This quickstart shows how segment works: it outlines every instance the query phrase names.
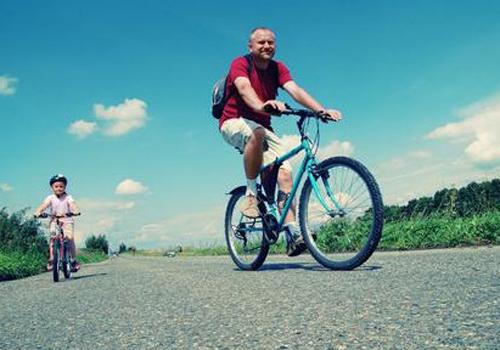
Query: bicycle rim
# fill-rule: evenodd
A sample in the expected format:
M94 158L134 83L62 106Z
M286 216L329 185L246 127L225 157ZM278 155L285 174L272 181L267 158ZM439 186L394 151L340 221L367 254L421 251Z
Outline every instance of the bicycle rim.
M376 248L381 236L383 221L383 206L380 192L374 178L362 164L354 160L344 157L335 157L323 161L319 166L321 175L317 180L319 197L314 190L309 180L305 184L301 196L299 212L302 230L307 245L311 253L320 263L329 268L347 270L355 268L365 262L371 255ZM330 210L325 209L321 202L320 196L327 205Z
M232 259L238 267L244 270L256 270L261 266L265 259L269 249L269 245L265 242L263 223L261 218L253 219L247 218L240 213L239 205L245 193L243 188L232 195L229 201L226 212L225 233L227 245Z

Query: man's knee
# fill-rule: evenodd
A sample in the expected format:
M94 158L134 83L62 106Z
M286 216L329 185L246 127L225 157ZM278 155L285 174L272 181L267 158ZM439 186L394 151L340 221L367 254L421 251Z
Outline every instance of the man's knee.
M293 181L291 172L288 169L280 168L278 175L278 182L280 186L280 187L287 186L291 186Z
M252 135L251 138L259 141L263 141L265 137L265 129L261 127L258 127L252 131Z

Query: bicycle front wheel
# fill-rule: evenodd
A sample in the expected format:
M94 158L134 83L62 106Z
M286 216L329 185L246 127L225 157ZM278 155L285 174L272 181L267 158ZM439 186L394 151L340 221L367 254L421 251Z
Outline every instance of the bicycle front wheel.
M53 268L52 273L54 282L59 282L60 276L60 248L59 244L54 244L53 255Z
M228 249L232 259L237 266L243 270L256 270L261 267L269 251L269 246L264 234L264 226L262 218L252 219L248 218L241 214L239 208L239 204L245 195L245 188L242 187L232 192L227 206L225 220L225 236Z
M71 278L71 265L68 250L69 252L69 242L67 241L65 241L63 247L64 247L64 251L63 268L63 272L65 279L67 279Z
M310 252L317 261L327 268L338 270L351 270L363 264L372 254L376 248L381 237L383 225L383 203L379 188L374 178L366 168L359 162L346 157L332 157L321 162L318 166L318 171L314 187L310 180L306 181L302 190L299 207L299 219L304 239Z

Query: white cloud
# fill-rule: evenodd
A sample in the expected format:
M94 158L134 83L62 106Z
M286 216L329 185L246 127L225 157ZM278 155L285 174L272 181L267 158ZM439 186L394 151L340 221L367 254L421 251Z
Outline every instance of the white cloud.
M456 158L456 155L451 153L439 155L432 154L428 151L415 151L377 164L372 170L381 190L385 204L402 204L413 198L417 198L423 196L433 195L435 191L448 187L461 187L473 181L479 182L489 180L499 176L500 172L500 167L485 170L476 168L471 162L461 159L463 157Z
M76 204L83 215L77 218L75 239L79 246L83 246L86 238L93 234L106 234L108 239L112 239L116 234L115 232L116 225L128 215L130 210L135 208L135 202L131 201L120 201L95 198L76 198Z
M94 122L90 122L83 120L79 120L74 122L70 125L67 132L76 136L81 139L82 139L88 136L93 133L97 130L97 124Z
M78 199L78 204L79 208L83 211L107 211L111 210L116 211L128 210L134 208L136 202L130 201L114 201L110 200L94 199L84 198L79 200Z
M354 152L354 147L351 142L347 141L333 141L325 146L320 147L317 153L317 159L320 160L335 156L351 156ZM300 136L296 135L283 135L281 138L283 144L286 151L290 151L291 150L300 144ZM290 160L293 167L296 168L300 163L303 157L297 156Z
M13 187L6 183L0 183L0 190L3 192L9 192L13 190Z
M500 95L484 100L459 110L457 114L464 119L460 122L450 123L437 128L429 133L425 138L434 140L443 139L447 139L454 143L465 144L464 153L473 163L484 164L497 164L500 160Z
M134 98L126 100L122 103L115 106L106 107L102 104L95 104L93 109L97 122L88 121L81 119L74 122L68 127L68 132L82 139L98 131L107 136L121 136L144 126L147 120L146 103L139 99Z
M320 147L318 151L317 156L320 160L335 156L352 156L354 152L354 147L351 142L347 141L333 141L323 147Z
M15 94L17 89L16 85L19 79L15 78L6 76L0 76L0 95L11 95Z
M129 195L145 193L148 189L148 188L141 183L137 181L130 179L126 179L121 182L120 182L116 188L115 192L116 194L125 195Z
M161 246L165 246L181 244L194 244L219 242L222 245L224 240L223 223L224 207L217 207L203 212L190 213L162 220L161 221L145 225L141 228L138 235L133 239L133 243L138 245Z
M135 99L127 99L121 104L114 106L105 107L103 104L94 104L94 111L97 118L109 122L104 131L105 134L111 136L119 136L127 133L135 129L143 127L146 121L147 117L146 109L147 105L143 100Z

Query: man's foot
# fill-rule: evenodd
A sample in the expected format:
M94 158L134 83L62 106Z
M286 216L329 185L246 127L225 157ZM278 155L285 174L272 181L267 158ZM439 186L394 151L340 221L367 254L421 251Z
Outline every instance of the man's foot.
M286 225L290 235L289 237L293 240L287 242L287 248L286 253L289 257L293 257L297 256L301 254L305 251L307 247L300 232L300 229L295 225Z
M78 271L80 268L80 264L75 260L71 262L71 271L74 272L78 272Z
M245 196L240 205L240 210L243 215L249 218L257 218L261 215L260 214L258 207L258 200L255 196L251 195L246 195L248 196Z
M47 271L52 271L53 267L53 261L51 260L49 260L47 264Z

